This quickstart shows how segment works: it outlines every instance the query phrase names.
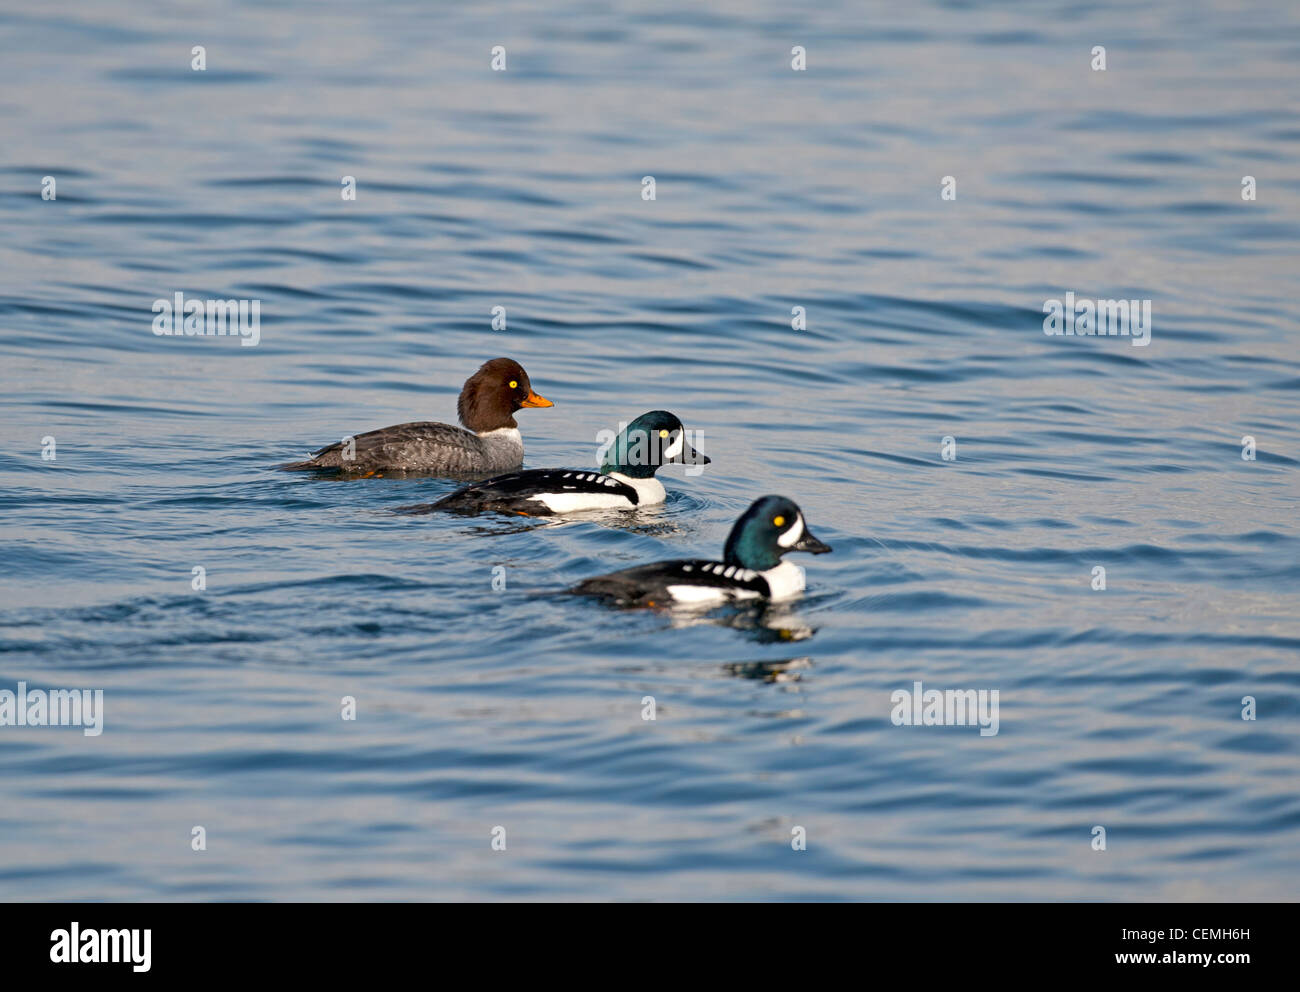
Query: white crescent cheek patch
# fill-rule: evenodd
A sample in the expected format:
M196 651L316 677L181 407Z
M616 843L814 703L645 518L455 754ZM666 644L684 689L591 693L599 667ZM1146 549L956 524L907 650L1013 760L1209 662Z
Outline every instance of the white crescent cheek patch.
M664 460L670 460L678 456L683 449L684 439L684 432L679 432L676 438L669 447L664 450L663 455Z
M778 545L784 548L789 548L799 541L803 535L804 531L804 526L801 515L798 515L788 531L778 537Z

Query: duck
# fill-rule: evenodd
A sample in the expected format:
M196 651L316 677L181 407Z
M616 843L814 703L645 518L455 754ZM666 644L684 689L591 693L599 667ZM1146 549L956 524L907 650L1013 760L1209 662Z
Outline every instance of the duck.
M725 544L722 560L690 559L664 561L626 569L584 580L568 591L573 594L604 598L622 606L641 607L671 606L710 607L736 601L763 599L774 601L789 600L801 595L805 588L805 569L781 559L792 550L824 555L833 549L812 534L799 507L790 498L769 494L754 501L735 523Z
M619 432L606 451L599 472L577 469L536 469L506 474L467 485L433 503L399 507L398 512L416 514L446 511L469 516L487 512L532 516L548 516L592 510L636 509L663 503L667 492L654 473L665 463L709 464L711 459L695 450L686 438L686 432L679 418L666 410L654 410L641 415Z
M516 361L507 357L488 360L466 380L458 398L457 413L463 428L436 422L411 422L362 433L316 450L307 460L281 466L287 471L332 470L351 475L376 476L386 472L413 472L429 474L478 475L501 472L522 466L524 447L514 414L522 408L548 408L555 404L533 391L527 371Z

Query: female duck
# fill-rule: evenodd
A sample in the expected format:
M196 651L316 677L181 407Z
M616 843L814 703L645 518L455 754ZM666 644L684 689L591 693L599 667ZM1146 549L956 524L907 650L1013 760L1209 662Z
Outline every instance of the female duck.
M775 601L794 598L806 588L803 568L781 560L791 550L821 554L832 550L810 532L797 505L784 496L770 495L756 500L736 522L727 540L722 561L701 560L674 560L639 566L585 580L569 591L578 594L604 597L624 606L665 606L672 605L713 606L732 601L766 598Z
M644 413L625 428L610 445L599 472L570 469L536 469L504 475L466 486L434 503L399 508L399 512L420 513L443 511L472 515L487 511L534 516L543 516L598 509L631 509L663 503L666 494L663 486L654 476L658 468L667 463L708 464L710 459L696 451L686 440L684 427L674 414L661 410Z
M551 407L553 403L533 391L528 375L520 364L509 358L495 358L483 364L465 383L458 399L458 416L465 429L437 422L412 422L370 431L320 449L307 460L282 466L287 470L335 470L347 474L377 475L391 470L435 474L484 474L512 469L522 464L524 448L514 413L522 408Z

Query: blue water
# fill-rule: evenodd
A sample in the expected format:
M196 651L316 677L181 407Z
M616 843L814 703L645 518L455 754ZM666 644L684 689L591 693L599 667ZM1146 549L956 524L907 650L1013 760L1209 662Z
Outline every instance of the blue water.
M116 0L59 9L6 3L0 31L0 687L101 688L105 730L0 727L0 899L1293 899L1300 879L1300 364L1295 313L1300 287L1299 7L1281 3L602 4L248 3L181 5ZM408 420L450 420L462 379L496 354L518 358L555 409L521 412L528 467L595 465L598 432L659 406L679 414L713 462L697 477L665 469L668 503L638 516L552 522L395 516L390 509L448 492L444 479L329 481L273 469L345 434ZM810 591L791 609L672 617L551 595L585 576L657 558L713 556L750 500L769 491L793 497L834 554L804 559ZM153 335L151 303L175 294L262 300L261 344ZM1152 341L1045 336L1042 305L1065 294L1152 300ZM894 726L890 694L913 685L1000 692L1000 729ZM490 71L492 45L507 47L507 71ZM794 45L807 48L808 71L789 68Z

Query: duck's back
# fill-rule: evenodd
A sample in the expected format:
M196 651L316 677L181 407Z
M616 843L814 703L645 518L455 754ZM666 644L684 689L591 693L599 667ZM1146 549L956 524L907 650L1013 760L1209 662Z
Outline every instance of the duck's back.
M636 606L664 605L668 603L721 602L731 599L748 599L770 595L770 589L762 573L726 563L699 559L665 561L631 568L585 580L572 589L575 594L607 597L623 605Z
M316 451L309 460L284 466L290 470L335 469L349 473L367 473L384 471L434 472L456 474L506 471L522 464L523 444L517 429L507 428L479 435L455 426L434 422L411 422L355 435L350 446L341 440Z

